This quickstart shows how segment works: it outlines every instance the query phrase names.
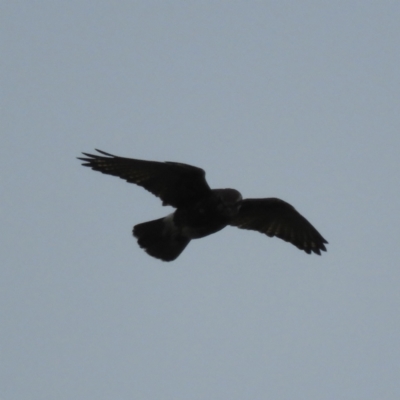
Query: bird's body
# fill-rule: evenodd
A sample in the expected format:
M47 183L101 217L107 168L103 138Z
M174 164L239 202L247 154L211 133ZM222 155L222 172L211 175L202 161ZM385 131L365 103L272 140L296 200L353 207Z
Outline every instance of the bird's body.
M217 232L227 226L231 218L239 212L241 196L240 193L233 189L217 189L211 191L208 195L201 199L196 203L187 207L177 209L173 215L173 220L175 224L182 229L183 233L192 239L201 238Z
M133 229L133 233L141 247L150 255L165 261L171 261L177 258L192 239L198 239L217 232L229 225L245 229L256 230L269 236L276 236L295 245L309 254L313 252L319 255L321 250L326 251L325 245L326 241L310 223L289 204L276 198L256 199L244 199L236 189L210 189L205 179L205 173L202 169L185 164L169 162L159 162L131 159L116 156L97 150L103 156L83 153L86 157L80 159L84 161L83 165L106 174L114 175L143 187L161 199L164 205L170 205L176 208L175 212L163 218L135 225Z

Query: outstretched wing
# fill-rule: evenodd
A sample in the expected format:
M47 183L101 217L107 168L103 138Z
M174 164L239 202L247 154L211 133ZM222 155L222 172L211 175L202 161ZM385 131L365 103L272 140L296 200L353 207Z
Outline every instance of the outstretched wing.
M265 199L246 199L242 201L241 207L237 216L233 218L230 224L239 228L259 231L271 237L275 236L292 244L309 254L313 252L320 255L322 251L327 251L324 244L328 243L306 218L297 212L293 206L277 198L267 198Z
M174 207L179 207L184 206L196 201L211 191L205 179L205 170L186 164L171 162L158 162L133 159L116 156L96 149L101 155L82 153L87 157L77 158L84 161L83 165L106 174L117 176L129 182L141 186L152 193L163 201L163 205L170 205Z

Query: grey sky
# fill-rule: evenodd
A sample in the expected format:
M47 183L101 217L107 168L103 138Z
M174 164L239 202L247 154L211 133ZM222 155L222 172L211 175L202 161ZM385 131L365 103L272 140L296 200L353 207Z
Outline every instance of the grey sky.
M1 145L0 149L1 199L1 266L0 270L1 350L0 400L133 399L145 400L240 399L397 400L400 396L399 186L400 114L400 2L390 1L171 2L149 1L39 1L5 1L1 8ZM211 187L235 187L246 197L278 197L294 205L329 240L328 253L312 257L282 241L231 227L204 239L192 242L177 260L167 264L150 257L140 249L131 234L132 225L168 214L159 200L141 188L82 167L76 157L83 151L92 152L95 147L118 155L152 160L185 162L204 168Z

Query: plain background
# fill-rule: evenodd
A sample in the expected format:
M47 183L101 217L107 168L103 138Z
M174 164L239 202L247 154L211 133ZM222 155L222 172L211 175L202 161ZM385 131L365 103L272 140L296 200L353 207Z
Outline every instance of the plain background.
M1 6L1 144L0 149L1 201L0 280L1 328L1 400L128 399L150 400L243 399L396 400L400 398L399 184L400 116L400 3L396 1L66 1L4 1ZM172 211L144 189L81 167L76 157L95 148L131 158L184 162L204 168L212 188L235 187L246 197L279 197L291 203L331 242L322 257L307 255L288 243L253 232L230 228L201 240L193 241L176 261L167 264L152 258L139 248L130 231L134 224L165 215Z

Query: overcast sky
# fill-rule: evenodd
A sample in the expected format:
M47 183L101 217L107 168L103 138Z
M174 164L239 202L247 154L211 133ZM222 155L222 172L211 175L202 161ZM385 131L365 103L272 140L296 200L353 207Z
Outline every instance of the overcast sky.
M400 1L93 1L4 1L1 7L1 140L0 153L1 203L0 278L1 400L192 400L247 399L310 400L396 400L400 398L400 215L399 211L400 143ZM76 157L97 148L125 157L189 163L205 169L211 188L233 187L245 197L278 197L294 205L329 241L328 252L320 256L307 254L278 239L231 227L204 239L192 241L177 260L168 264L148 256L130 235L134 224L164 216L172 211L144 189L82 167Z

